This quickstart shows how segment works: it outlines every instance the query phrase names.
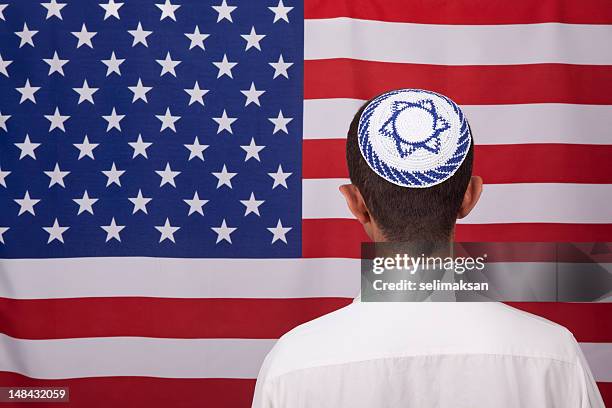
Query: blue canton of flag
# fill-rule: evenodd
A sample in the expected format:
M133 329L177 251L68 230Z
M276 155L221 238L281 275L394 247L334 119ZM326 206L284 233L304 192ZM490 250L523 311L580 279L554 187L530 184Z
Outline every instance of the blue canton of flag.
M43 2L19 0L0 9L0 256L6 258L108 256L223 257L299 257L301 253L301 183L303 76L303 11L300 6L246 0L241 2L178 0Z

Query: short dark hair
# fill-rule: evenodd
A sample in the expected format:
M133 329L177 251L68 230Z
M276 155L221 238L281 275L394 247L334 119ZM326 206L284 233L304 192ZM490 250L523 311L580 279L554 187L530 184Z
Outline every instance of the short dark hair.
M441 242L449 239L466 190L472 174L473 156L473 139L466 157L453 176L441 183L427 188L408 188L391 183L375 173L369 166L360 152L358 141L358 126L361 115L372 99L361 107L352 120L347 137L346 154L350 180L359 190L372 217L388 241L396 242L405 241L418 241Z

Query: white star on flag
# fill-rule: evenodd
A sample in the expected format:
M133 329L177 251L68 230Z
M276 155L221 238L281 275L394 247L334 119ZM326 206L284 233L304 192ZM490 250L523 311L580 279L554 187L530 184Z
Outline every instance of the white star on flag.
M16 35L21 38L19 48L20 48L27 44L32 46L33 48L34 46L33 37L39 32L34 30L29 30L27 23L24 22L23 29L22 31L15 32Z
M234 6L228 6L227 1L228 0L223 0L221 4L218 6L212 6L212 7L218 14L217 19L217 23L224 19L226 19L231 22L233 23L231 13L238 7Z
M283 76L288 79L289 77L287 70L293 65L293 63L287 62L284 61L282 54L280 54L278 62L272 62L268 64L273 67L275 71L273 76L273 80L279 76Z
M187 204L189 205L189 209L188 216L189 216L194 213L199 213L199 214L204 216L202 206L209 202L209 200L204 200L200 199L197 191L196 190L192 199L184 199L183 201Z
M217 244L223 240L227 241L228 243L232 244L231 237L230 235L238 228L232 227L228 227L225 219L223 219L221 225L218 227L211 227L211 228L217 235L216 244Z
M54 16L60 19L61 20L63 20L61 13L61 10L67 5L64 3L57 3L56 0L52 0L48 3L41 3L41 4L47 11L46 19L48 19Z
M246 152L245 158L245 162L252 158L256 159L257 161L261 161L258 153L266 147L262 145L256 145L255 142L254 138L252 137L249 145L243 145L239 146Z
M99 4L99 6L103 8L105 11L104 20L112 16L116 18L116 19L120 19L119 13L119 9L125 4L123 3L115 3L114 0L109 0L109 2L105 4Z
M190 154L188 160L189 161L194 158L196 157L203 161L204 161L203 152L205 150L210 146L208 145L201 145L197 136L196 136L193 144L184 144L185 147L189 150Z
M0 4L0 19L4 21L6 21L4 16L3 12L8 6L8 4Z
M103 119L107 121L107 127L106 131L108 132L113 129L117 129L117 130L121 131L120 121L126 116L124 115L119 115L116 113L116 109L113 107L112 111L110 115L102 115Z
M92 38L98 33L96 32L88 32L85 23L84 24L83 22L82 27L80 32L71 32L74 36L78 38L78 42L76 47L79 48L83 45L87 45L89 47L93 49Z
M262 39L266 37L266 35L261 34L257 34L253 25L250 32L251 33L241 35L242 38L246 40L247 43L245 47L245 51L249 50L251 48L255 48L261 51L260 42Z
M268 118L270 122L274 123L274 127L273 134L275 134L279 131L283 131L284 133L288 134L287 124L291 122L294 118L285 118L282 113L282 110L279 110L279 113L277 118Z
M153 33L153 31L148 31L144 30L142 26L140 21L139 21L136 29L134 30L128 30L128 33L133 36L133 40L132 47L134 47L138 44L141 44L148 48L147 37Z
M44 171L45 174L49 177L50 177L49 188L56 184L60 185L60 186L65 188L64 180L63 179L71 172L69 171L61 171L58 163L56 163L54 169L51 171Z
M50 125L49 132L50 132L56 128L60 129L61 131L65 132L64 122L70 118L70 116L60 114L58 107L56 107L53 115L44 115L46 119L50 120Z
M274 14L274 19L273 23L275 23L280 20L283 20L289 23L288 14L293 8L294 7L290 7L284 6L283 0L279 0L279 2L277 6L273 7L268 7Z
M1 166L0 168L0 185L4 186L2 187L7 187L6 181L6 177L10 175L11 173L11 171L2 170Z
M254 103L258 106L262 106L260 104L259 97L265 93L265 91L263 90L256 90L254 82L252 82L249 90L241 90L241 91L245 96L246 97L245 106L247 106L252 103Z
M165 185L165 184L169 184L173 186L173 187L177 187L176 186L174 178L178 176L181 172L172 170L168 162L167 162L166 166L164 170L162 170L154 171L161 177L160 186L161 187Z
M134 94L133 96L132 103L136 102L138 100L142 100L146 103L148 103L147 96L146 94L153 88L144 86L140 78L139 77L137 84L134 86L127 87Z
M96 143L90 143L87 135L85 135L82 143L78 143L72 144L79 150L79 154L78 159L79 160L86 156L90 157L90 158L95 160L95 158L93 154L93 150L100 144Z
M178 116L172 116L172 115L168 106L164 115L156 115L156 118L162 122L160 130L160 132L168 128L175 132L176 132L175 123L176 122L182 117Z
M268 173L268 174L274 181L272 188L274 190L277 186L281 185L286 188L288 188L286 181L288 177L292 175L292 173L288 172L284 172L281 165L279 163L279 167L275 173Z
M35 199L31 198L28 191L26 191L23 199L13 199L20 207L18 215L19 216L26 212L27 212L35 216L35 211L33 207L41 201L40 199Z
M218 79L224 75L227 75L228 77L233 78L232 72L231 70L238 64L235 62L229 62L225 53L223 57L222 61L217 62L213 62L213 66L214 65L219 69L217 77Z
M10 115L3 115L0 110L0 128L1 128L5 131L7 131L7 126L6 124L7 120L12 116Z
M176 21L175 11L182 6L170 3L170 0L166 0L165 3L161 4L156 4L156 5L161 11L160 21L166 18L169 18L175 21Z
M146 149L152 145L152 143L148 143L143 141L141 134L139 134L136 142L131 142L127 143L134 149L132 158L136 158L138 155L142 155L144 157L148 159Z
M72 89L79 94L79 99L77 103L77 104L81 104L82 102L87 101L91 103L92 104L94 104L93 98L93 94L99 90L99 88L93 88L89 87L89 85L86 79L83 82L83 83L82 87L78 88L78 87Z
M104 226L100 226L107 234L105 243L112 239L116 239L117 241L121 242L120 236L120 232L125 228L125 225L117 225L114 216L111 220L110 225Z
M178 60L172 60L170 54L170 52L167 52L165 59L161 60L156 60L157 63L161 65L162 69L160 75L161 76L162 76L167 73L171 74L172 76L176 77L176 73L175 68L182 62Z
M231 179L237 175L237 173L228 172L225 163L222 168L221 172L215 172L211 173L218 179L217 188L216 186L217 189L224 185L229 187L230 189L234 187L232 187Z
M259 206L263 204L266 201L262 200L257 200L255 197L254 193L252 192L249 199L247 200L240 200L240 201L245 207L245 212L244 216L246 216L251 213L258 215L256 216L260 216L259 210Z
M6 77L10 77L9 76L7 68L13 61L9 60L4 60L0 54L0 73L6 76Z
M15 146L20 149L21 153L19 158L20 160L27 156L28 156L36 160L35 149L42 145L39 143L33 143L31 142L28 134L26 134L25 138L23 143L15 143Z
M224 109L221 117L212 118L218 125L217 135L218 134L220 133L224 130L228 131L230 134L234 134L233 133L231 126L237 119L237 118L228 117L227 114L225 110Z
M204 102L203 99L204 95L208 93L210 91L206 89L200 89L199 86L198 81L196 81L193 88L189 89L191 88L184 89L185 92L190 95L190 98L189 105L191 105L196 102L204 106Z
M205 40L211 35L203 33L200 33L199 27L196 24L196 26L193 33L185 33L185 36L190 39L190 44L189 48L190 50L194 48L194 47L198 47L202 49L203 50L205 50L204 40Z
M175 243L174 234L176 231L180 229L180 227L173 227L170 223L169 219L167 217L165 223L163 226L155 226L155 227L161 234L159 242L161 243L162 242L167 239Z
M82 214L83 212L87 212L93 215L94 213L93 209L93 205L99 200L96 198L90 198L86 189L83 194L82 198L76 198L72 200L79 205L79 208L77 214L78 215Z
M5 244L4 237L4 233L6 232L11 228L9 227L0 227L0 243Z
M137 197L129 198L129 201L133 203L134 207L133 210L133 214L134 214L139 211L141 211L148 215L146 205L153 199L151 198L143 197L141 190L139 188L138 192Z
M33 101L31 102L36 103L35 95L34 94L41 88L39 87L35 87L30 85L29 79L26 79L26 83L25 83L24 87L16 88L17 91L21 93L21 95L20 104L28 100Z
M63 76L64 76L63 66L70 61L68 60L63 60L59 58L57 51L55 51L53 57L50 59L44 59L42 60L48 64L50 68L49 69L48 75L50 76L52 74L56 72Z
M49 235L48 241L47 242L48 244L55 240L62 242L60 243L64 243L63 237L63 233L71 227L64 227L60 226L60 225L57 218L55 218L55 220L52 226L48 227L43 227L43 228Z
M276 226L274 227L267 227L268 231L273 232L272 243L274 243L278 240L285 242L283 243L287 243L286 234L293 228L291 227L283 227L283 226L280 219L279 219Z
M115 163L113 162L110 170L102 171L102 172L107 178L106 188L112 184L116 184L117 186L121 186L120 179L120 177L126 172L123 170L118 170L116 167Z
M120 65L126 60L124 59L117 59L114 50L111 54L111 55L110 59L106 60L101 60L101 62L107 66L107 71L106 75L107 77L112 73L116 73L117 75L121 76Z

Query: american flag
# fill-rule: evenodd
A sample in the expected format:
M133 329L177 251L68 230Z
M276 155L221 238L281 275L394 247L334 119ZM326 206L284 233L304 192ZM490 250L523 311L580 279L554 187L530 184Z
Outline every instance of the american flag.
M608 0L521 0L503 3L443 0L395 2L355 0L154 0L40 1L16 0L0 6L0 386L68 386L73 406L187 406L249 407L258 367L276 339L292 327L348 304L359 289L359 243L367 238L336 190L348 177L344 156L344 140L350 119L364 100L395 87L424 88L443 93L460 103L470 121L476 142L475 170L487 183L477 210L456 228L457 241L612 241L612 7ZM605 399L612 404L612 303L595 303L520 303L514 305L566 325L581 343Z

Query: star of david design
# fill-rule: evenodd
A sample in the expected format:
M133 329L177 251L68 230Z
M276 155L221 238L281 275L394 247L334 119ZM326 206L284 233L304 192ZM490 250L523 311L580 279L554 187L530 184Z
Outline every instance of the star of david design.
M394 102L391 109L392 113L391 117L384 123L380 129L381 134L394 139L398 154L403 158L408 156L418 149L424 149L436 155L439 151L441 143L440 137L441 133L450 128L449 122L438 114L435 104L431 99L424 99L416 102L398 101ZM421 109L431 116L431 131L428 135L406 138L406 134L402 135L398 128L397 120L400 114L409 109Z

